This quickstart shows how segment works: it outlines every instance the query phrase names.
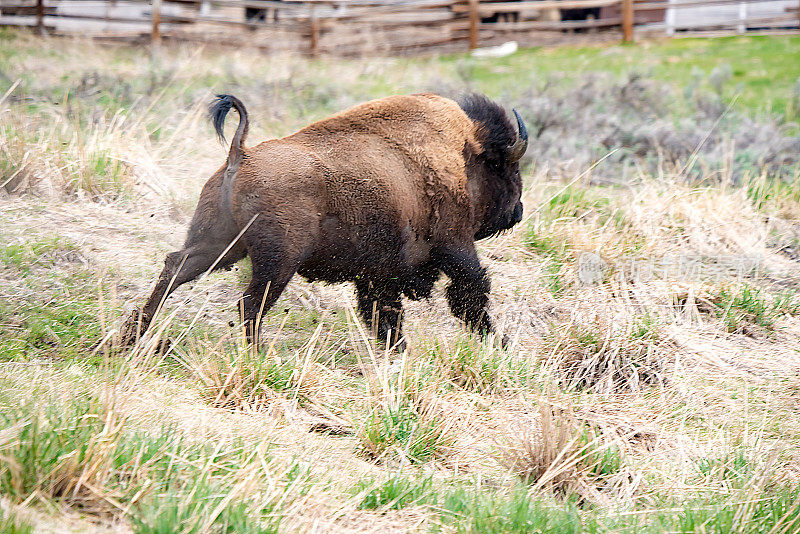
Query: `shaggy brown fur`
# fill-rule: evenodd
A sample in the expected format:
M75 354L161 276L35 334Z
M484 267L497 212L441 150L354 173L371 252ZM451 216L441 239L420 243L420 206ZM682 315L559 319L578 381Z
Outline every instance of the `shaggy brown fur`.
M226 113L233 107L241 117L226 164L205 184L182 250L169 254L155 289L140 313L129 319L127 331L144 330L170 291L210 269L226 267L249 255L253 263L252 279L240 304L251 340L256 337L260 315L271 307L295 272L311 280L334 282L355 281L361 316L390 344L401 342L401 295L416 299L429 296L434 283L443 271L452 281L447 293L452 312L483 334L493 330L486 308L490 282L478 259L473 241L504 231L521 220L519 160L528 140L520 118L520 138L500 107L480 95L470 95L460 103L432 94L389 97L368 102L310 125L292 135L244 148L249 121L243 104L233 96L220 95L211 113L220 136Z

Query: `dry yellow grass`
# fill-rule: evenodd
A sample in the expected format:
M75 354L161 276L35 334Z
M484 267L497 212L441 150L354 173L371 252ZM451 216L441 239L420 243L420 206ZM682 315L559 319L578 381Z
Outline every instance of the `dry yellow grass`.
M235 502L272 502L287 531L346 532L400 532L459 527L439 520L437 506L413 505L401 509L363 510L356 484L389 476L430 477L440 495L459 487L506 492L522 479L533 497L557 500L576 495L605 514L647 514L701 494L717 494L737 505L733 526L744 532L753 507L768 489L800 484L798 397L800 390L800 319L785 311L771 316L772 333L754 337L725 331L724 310L704 309L724 289L758 284L769 298L798 280L794 262L772 245L775 233L796 225L796 206L784 200L766 212L758 210L743 188L687 184L675 175L642 176L625 188L588 186L587 178L542 171L529 176L524 200L529 218L511 234L480 244L481 257L493 276L492 313L511 343L507 351L473 338L447 311L440 285L429 302L408 302L406 328L411 347L402 356L377 350L353 312L352 289L294 281L264 320L265 349L257 353L242 343L234 306L246 275L236 271L208 276L171 297L152 331L130 351L118 351L113 342L122 317L147 294L164 253L176 247L199 187L224 154L202 121L202 103L209 86L192 105L156 118L150 108L76 126L68 111L46 106L49 114L24 113L21 102L0 102L0 127L13 134L0 138L0 150L17 170L2 179L14 192L0 192L2 246L38 242L56 235L69 241L85 261L53 263L25 274L9 263L3 270L0 298L13 304L63 302L94 291L91 310L111 344L93 354L91 347L64 361L57 352L30 358L21 353L0 361L0 405L74 402L82 397L101 399L104 421L84 457L65 457L50 482L25 498L1 495L0 508L17 510L42 531L130 531L132 511L153 489L131 497L114 486L110 455L124 435L171 426L181 440L221 451L250 450L228 475L213 474L228 488L219 510ZM231 62L231 77L265 60L276 84L304 68L341 75L371 68L394 80L391 60L353 62L340 66L289 58L250 57L242 51ZM45 65L27 60L31 78L44 86L96 53L101 74L108 51L81 41L48 40L45 47L70 47L76 65ZM173 77L164 86L189 91L202 71L221 68L222 58L181 51L171 56ZM605 266L597 284L585 284L578 271L585 253L597 255ZM250 135L253 140L294 127L294 115L282 123L277 109ZM19 441L19 426L0 427L0 459ZM95 153L105 153L115 184L96 182ZM731 483L732 461L747 465L746 484ZM158 138L146 123L157 118L170 126ZM144 71L126 63L121 76L144 76ZM577 192L579 200L551 201L565 191ZM418 72L400 88L439 73ZM532 245L532 236L547 237L548 246ZM198 531L212 531L213 513ZM792 531L789 518L774 531ZM76 510L91 515L91 525Z

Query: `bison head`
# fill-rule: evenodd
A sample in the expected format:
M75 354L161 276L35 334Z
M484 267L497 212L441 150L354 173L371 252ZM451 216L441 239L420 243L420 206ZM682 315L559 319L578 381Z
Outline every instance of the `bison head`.
M476 126L476 137L481 148L477 150L471 146L465 146L464 153L468 174L477 186L475 212L477 227L474 235L475 239L483 239L506 231L522 220L523 206L521 200L522 184L519 167L519 162L526 150L528 142L527 131L520 115L514 110L518 126L518 133L514 128L502 108L482 95L472 94L460 99L459 105Z

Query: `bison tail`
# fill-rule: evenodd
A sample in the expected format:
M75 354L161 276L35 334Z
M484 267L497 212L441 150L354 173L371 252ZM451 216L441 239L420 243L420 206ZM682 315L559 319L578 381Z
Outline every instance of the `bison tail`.
M243 103L237 98L231 95L221 94L216 96L209 109L210 116L216 133L222 142L225 142L224 133L224 125L225 119L228 113L232 108L236 110L240 117L239 123L231 143L228 159L228 168L238 167L244 147L244 143L249 129L249 121L247 112Z

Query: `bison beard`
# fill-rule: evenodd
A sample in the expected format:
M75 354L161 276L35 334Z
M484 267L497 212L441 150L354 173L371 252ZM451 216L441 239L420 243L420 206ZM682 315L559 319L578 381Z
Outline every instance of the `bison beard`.
M124 343L131 342L145 330L171 291L205 272L228 267L248 255L252 262L252 279L239 304L249 340L257 342L259 317L269 310L296 272L310 280L355 282L359 311L381 340L402 347L402 295L412 299L428 298L441 272L451 278L446 293L451 311L482 335L494 331L487 309L490 280L477 255L474 242L510 229L522 219L521 182L518 163L527 146L527 132L516 110L517 130L512 125L501 107L481 95L468 95L457 103L433 93L390 97L365 103L313 124L289 136L264 142L252 148L244 148L249 122L243 103L231 95L220 95L210 109L213 123L220 138L227 113L234 108L241 117L225 164L208 180L202 191L183 249L167 255L165 266L147 303L129 318L123 330Z

